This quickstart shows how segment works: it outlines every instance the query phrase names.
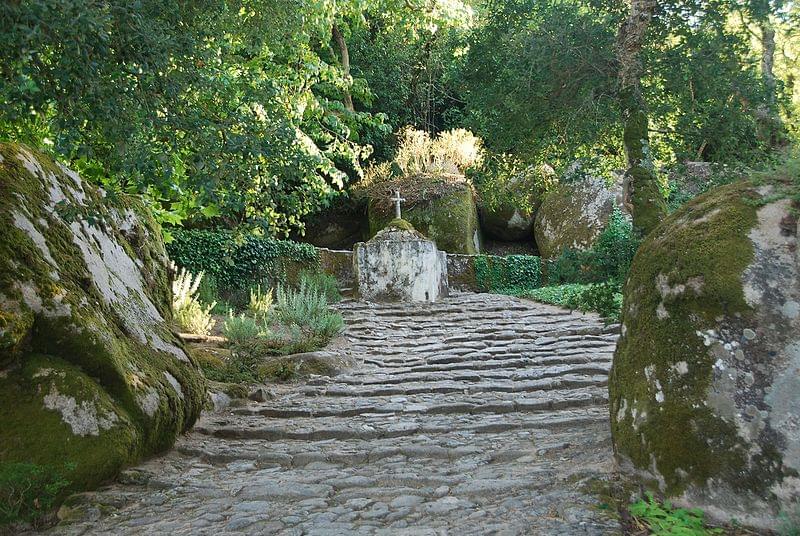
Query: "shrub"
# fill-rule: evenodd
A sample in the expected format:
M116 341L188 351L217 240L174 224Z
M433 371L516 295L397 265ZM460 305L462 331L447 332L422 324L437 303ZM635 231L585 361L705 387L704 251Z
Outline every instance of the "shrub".
M612 281L621 285L625 281L633 259L640 242L633 229L631 222L618 208L611 215L608 224L592 247L586 251L567 249L555 260L546 262L546 280L548 285L556 285L570 283L597 283Z
M64 474L74 469L74 465L68 464L61 469L29 463L8 463L0 465L0 525L18 522L30 522L37 526L42 520L54 507L61 493L70 485Z
M405 127L398 132L398 145L395 155L394 162L406 176L410 176L428 173L463 173L470 167L480 163L483 156L482 141L470 132L464 129L456 129L440 133L437 138L433 139L424 131L416 130L411 127Z
M513 290L509 294L571 309L587 312L596 312L606 319L617 323L620 318L623 298L619 287L612 283L602 283L600 284L568 284L557 286L552 286L529 290L525 289Z
M259 318L265 318L271 310L273 302L273 291L271 288L266 292L262 292L260 284L255 287L250 289L250 298L248 306L250 313Z
M247 342L260 336L265 331L254 318L248 316L243 313L237 316L229 311L229 316L225 321L223 325L222 332L231 345L238 345Z
M182 329L191 333L203 335L208 335L216 324L211 315L211 311L216 304L214 303L204 306L198 301L197 292L204 275L201 271L196 277L183 268L178 273L172 285L173 295L173 308L175 320Z
M342 298L339 288L337 279L333 276L319 271L310 271L306 270L300 273L300 284L304 283L308 286L317 290L324 295L328 303L338 303Z
M297 326L301 329L306 329L319 336L329 338L339 333L343 327L343 321L340 314L329 309L325 294L319 289L315 288L306 281L301 281L297 289L282 286L278 288L276 305L272 317L272 321L288 326Z

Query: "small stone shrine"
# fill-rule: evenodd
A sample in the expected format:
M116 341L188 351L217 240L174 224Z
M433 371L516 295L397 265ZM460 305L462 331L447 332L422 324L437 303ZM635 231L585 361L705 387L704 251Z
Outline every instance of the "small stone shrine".
M400 197L400 192L396 191L392 199L395 203L395 219L368 242L355 244L353 260L357 283L357 289L361 299L369 301L432 302L448 295L447 262L446 253L438 250L436 244L415 230L409 223L402 219L400 204L404 199Z

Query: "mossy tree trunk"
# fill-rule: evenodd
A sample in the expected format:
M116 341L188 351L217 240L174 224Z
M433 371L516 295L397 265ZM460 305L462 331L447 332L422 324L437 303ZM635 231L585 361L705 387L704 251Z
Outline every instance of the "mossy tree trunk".
M617 58L619 66L619 100L624 130L624 144L627 161L625 202L631 207L634 226L643 234L647 234L659 223L666 213L666 206L659 187L650 152L647 107L641 92L640 78L642 69L641 52L645 42L646 34L657 4L655 0L629 0L629 14L620 27L617 38Z

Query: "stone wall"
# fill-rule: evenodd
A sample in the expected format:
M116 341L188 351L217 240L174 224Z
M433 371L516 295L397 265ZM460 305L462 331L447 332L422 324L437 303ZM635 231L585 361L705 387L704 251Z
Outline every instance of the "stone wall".
M486 290L482 287L476 274L475 261L481 257L493 259L504 259L502 257L456 254L447 254L447 265L449 289L464 292L482 292ZM321 270L335 277L339 283L340 288L347 289L354 289L356 285L356 279L353 264L353 251L319 249Z

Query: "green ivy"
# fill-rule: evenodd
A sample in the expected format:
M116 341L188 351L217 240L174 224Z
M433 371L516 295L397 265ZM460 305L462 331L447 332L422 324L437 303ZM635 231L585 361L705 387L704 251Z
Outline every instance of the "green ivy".
M521 255L513 255L505 257L478 255L475 259L474 264L476 280L478 287L481 291L501 291L511 289L532 289L540 287L542 283L541 257Z
M319 262L318 252L313 246L290 241L250 235L243 235L224 230L185 230L177 229L172 232L174 240L166 245L169 256L177 265L195 273L202 271L214 281L219 290L230 291L248 290L257 283L266 282L272 286L286 282L287 276L298 273L303 269L317 269Z

